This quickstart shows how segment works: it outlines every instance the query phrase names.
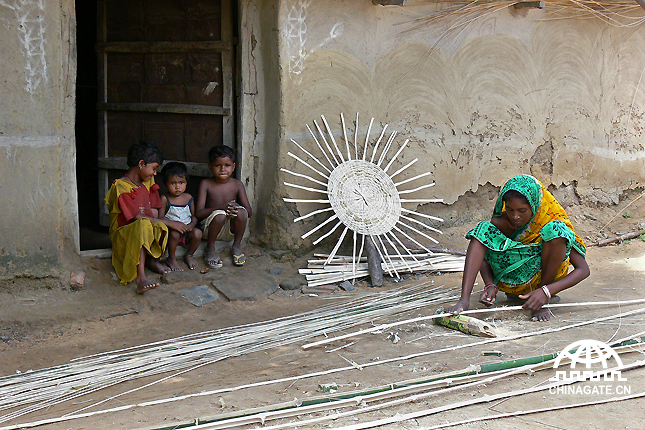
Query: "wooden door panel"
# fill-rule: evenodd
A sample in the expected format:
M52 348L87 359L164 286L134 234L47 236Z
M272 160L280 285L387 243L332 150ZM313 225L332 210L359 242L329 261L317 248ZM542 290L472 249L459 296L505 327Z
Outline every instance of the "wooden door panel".
M166 159L187 162L192 175L207 175L207 151L216 144L235 145L233 113L234 54L233 19L230 0L98 0L98 18L99 100L98 107L100 114L99 158L101 201L108 189L115 170L126 170L125 157L130 144L142 139L149 140L160 146ZM102 204L103 210L100 223L107 224L107 210Z

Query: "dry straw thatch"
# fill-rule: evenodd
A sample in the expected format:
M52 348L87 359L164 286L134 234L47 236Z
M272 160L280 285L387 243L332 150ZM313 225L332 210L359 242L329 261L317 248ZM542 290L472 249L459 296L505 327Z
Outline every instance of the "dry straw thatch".
M598 19L609 25L619 27L630 27L637 26L645 22L645 10L634 0L544 0L544 8L547 20L572 18L583 19ZM407 23L411 26L404 31L412 31L426 29L433 24L448 21L450 25L446 31L448 33L454 30L462 30L470 24L492 14L515 5L518 1L498 0L475 0L471 1L455 0L445 0L440 3L434 0L427 0L427 4L437 4L437 9L434 13L420 17Z

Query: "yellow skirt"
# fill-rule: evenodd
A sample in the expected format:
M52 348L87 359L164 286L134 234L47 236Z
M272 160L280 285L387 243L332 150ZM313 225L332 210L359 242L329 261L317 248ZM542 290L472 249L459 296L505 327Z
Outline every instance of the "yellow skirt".
M152 223L148 218L143 218L123 226L110 233L112 245L112 263L115 270L123 285L127 284L135 279L137 275L137 267L139 263L140 251L143 247L149 255L156 259L161 258L165 251L168 235L168 229L166 225L159 221Z
M541 271L538 271L536 274L528 283L519 285L510 285L500 281L497 284L499 291L515 295L526 294L539 288L542 286L541 277ZM562 278L567 275L570 263L569 258L567 258L561 265L558 270L554 279L554 282Z

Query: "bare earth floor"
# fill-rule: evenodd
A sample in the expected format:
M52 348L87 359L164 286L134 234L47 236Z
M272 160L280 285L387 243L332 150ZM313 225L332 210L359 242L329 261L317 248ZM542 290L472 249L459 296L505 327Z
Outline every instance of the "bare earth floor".
M372 390L411 380L431 380L434 376L479 365L556 353L573 342L588 339L611 343L645 331L645 312L548 333L492 343L466 346L484 339L421 321L354 336L304 350L302 345L326 338L318 336L235 356L179 374L172 372L132 380L83 395L92 380L73 388L80 394L64 402L7 420L2 417L22 408L0 409L0 429L81 412L95 414L39 426L48 429L148 429L169 428L233 415L259 408L266 412L278 409L282 403ZM197 285L274 278L278 283L296 276L297 268L306 266L306 257L297 259L288 254L278 259L251 247L245 267L233 267L227 255L224 267L205 274L189 273L139 297L133 285L121 286L115 281L109 260L84 258L82 264L87 275L83 289L32 289L20 284L13 290L0 292L0 377L68 364L72 359L218 329L271 320L349 302L367 294L411 288L417 285L450 289L460 286L460 274L418 274L376 289L359 282L355 291L314 296L285 290L251 300L229 301L224 297L200 307L190 304L179 291ZM414 414L410 419L379 425L380 429L418 429L489 415L599 401L604 403L464 424L453 428L492 429L540 428L575 429L644 429L645 400L641 397L620 401L607 401L614 397L645 392L645 370L639 367L622 373L623 381L595 381L575 384L583 389L569 393L545 390L499 398L503 394L544 385L555 373L552 366L544 370L526 371L502 379L481 381L432 395L422 389L375 402L356 402L288 418L266 419L264 427L295 428L289 422L322 419L296 428L366 428L360 424ZM645 299L645 241L639 238L615 245L589 248L588 259L592 273L581 285L561 293L561 303L616 301ZM551 322L531 323L525 311L504 311L478 315L508 336L548 329L559 329L573 324L645 308L645 303L554 308ZM592 211L578 206L569 211L582 238L599 239L597 232L618 210ZM334 337L379 325L433 314L440 305L416 309L339 332L331 323L325 335ZM638 220L645 219L642 205L632 205L629 218L620 216L605 229L605 236L638 230ZM463 234L470 226L447 228L443 245L455 249L465 249ZM619 356L625 365L645 359L644 350L636 348ZM260 428L262 417L255 417L252 424L224 428ZM498 294L498 306L506 305L504 293ZM470 308L482 307L474 294ZM432 411L442 405L453 405L444 412ZM267 383L246 388L238 387L263 381ZM482 355L486 351L499 351L500 355ZM445 352L432 352L451 347L459 347ZM331 420L333 414L351 412ZM141 405L159 399L158 405ZM119 411L96 413L118 407ZM234 343L234 338L221 341Z

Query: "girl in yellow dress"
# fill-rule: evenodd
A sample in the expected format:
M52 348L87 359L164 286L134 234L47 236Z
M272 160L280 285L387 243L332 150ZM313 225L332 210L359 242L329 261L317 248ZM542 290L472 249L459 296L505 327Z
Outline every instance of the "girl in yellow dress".
M166 220L158 218L161 201L158 191L159 187L155 182L154 177L163 160L162 151L155 145L148 142L139 142L129 148L127 159L129 168L122 178L117 179L111 187L105 199L108 205L110 221L110 236L112 244L112 264L123 286L136 278L136 293L141 294L157 287L160 283L147 280L145 273L145 266L162 275L170 270L167 266L159 261L165 251L168 235Z

